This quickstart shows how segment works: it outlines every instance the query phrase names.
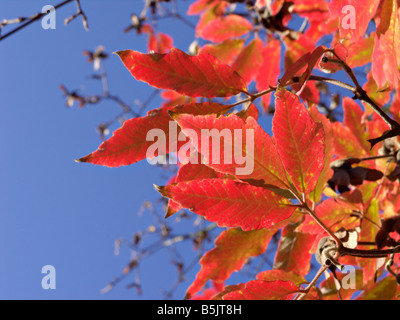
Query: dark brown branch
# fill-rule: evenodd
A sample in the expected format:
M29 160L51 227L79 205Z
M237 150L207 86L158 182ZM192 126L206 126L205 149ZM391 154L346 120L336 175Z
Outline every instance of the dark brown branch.
M19 18L11 20L12 21L17 23L22 21L29 20L28 21L12 30L2 36L0 34L0 41L1 41L15 33L23 29L28 26L34 22L39 20L48 13L39 13L27 18ZM54 8L57 9L75 0L66 0L61 3L55 6ZM6 23L3 22L2 24L10 24L10 22Z

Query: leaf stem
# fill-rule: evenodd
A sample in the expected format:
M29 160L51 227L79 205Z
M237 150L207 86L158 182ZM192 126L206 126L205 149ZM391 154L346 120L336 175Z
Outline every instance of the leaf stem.
M340 256L342 256L346 255L364 258L380 258L385 257L392 254L399 253L400 253L400 246L397 246L391 249L380 250L374 249L368 250L356 249L352 249L344 247L340 247L339 252Z
M303 291L303 292L296 296L294 300L303 300L306 296L308 293L316 283L321 275L327 270L328 266L321 266L317 273L312 280Z

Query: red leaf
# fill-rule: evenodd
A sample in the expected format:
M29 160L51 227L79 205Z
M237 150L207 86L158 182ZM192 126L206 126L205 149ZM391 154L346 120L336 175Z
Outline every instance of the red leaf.
M367 141L366 131L365 130L365 126L363 123L363 115L364 113L360 106L353 100L347 97L346 96L343 100L344 118L343 122L346 127L348 127L358 141L360 145L365 150L367 154L370 154L370 145Z
M289 281L282 281L280 280L272 281L252 280L245 284L244 287L239 290L227 293L223 296L223 300L290 300L295 294L299 289L293 282Z
M324 167L325 137L323 126L313 120L303 104L301 104L297 96L285 90L280 90L275 93L276 99L276 109L273 121L273 130L276 141L279 154L285 167L297 189L307 194L315 189L319 175Z
M203 216L208 220L216 223L221 227L241 227L244 231L248 231L271 227L277 223L290 217L294 211L295 207L290 204L287 200L266 189L231 180L217 179L199 180L178 183L163 187L157 187L157 190L164 196L172 199L191 211Z
M273 269L271 270L263 271L257 275L257 280L269 281L273 281L278 279L282 281L289 281L293 282L296 286L299 286L307 282L303 276L299 275L294 272L289 272L282 270L277 269Z
M294 0L293 2L295 3L294 12L300 16L308 18L309 21L313 21L318 20L316 21L326 20L329 18L328 3L323 0Z
M247 45L242 51L236 59L232 66L232 68L238 72L242 76L248 85L253 79L254 79L263 61L262 50L263 52L263 42L257 37Z
M239 228L233 228L222 232L215 242L215 248L207 252L200 260L201 270L198 272L195 280L187 290L186 297L191 297L201 290L208 280L212 280L216 287L222 285L230 276L234 271L239 271L243 266L248 258L260 255L265 252L269 242L276 230L269 230L265 229L247 232L243 231Z
M347 64L352 68L359 67L371 62L373 49L374 45L374 41L375 37L373 32L369 37L365 38L361 38L356 42L351 42L351 44L348 48L348 55Z
M258 91L266 90L271 86L276 86L278 78L280 74L281 52L281 48L280 41L274 39L269 41L263 50L263 62L260 67L257 74L256 79L256 87ZM271 98L271 94L267 94L262 96L262 101L265 109L269 106Z
M365 291L355 299L360 300L393 300L396 296L396 291L398 291L398 285L396 281L396 277L388 276L371 285L370 289Z
M372 74L379 88L383 88L387 83L392 87L396 87L400 79L400 74L399 70L400 62L400 23L399 10L397 0L385 0L383 6L381 16L381 21L377 29L374 48L372 56Z
M199 180L215 178L222 178L223 175L218 173L213 169L203 164L198 163L198 164L187 163L180 168L175 179L171 183L183 182L184 181ZM183 208L180 205L180 204L170 199L168 204L167 211L165 218L169 217Z
M238 37L243 35L247 33L253 29L253 25L246 19L238 15L230 14L231 15L215 18L217 19L212 20L201 29L199 36L207 40L214 42L220 42L232 38Z
M339 122L333 122L332 125L332 131L335 138L333 142L334 144L335 153L339 158L356 157L360 157L367 156L366 151L361 147L359 142L357 138L353 134L348 127Z
M197 15L199 14L211 6L215 5L216 3L220 1L221 0L197 0L189 6L189 8L187 12L188 15Z
M288 68L283 76L280 81L281 86L286 86L293 77L298 76L299 80L292 86L296 92L301 93L305 86L305 85L315 66L321 57L327 50L327 47L321 46L315 49L310 53L305 54ZM303 71L306 66L308 67Z
M148 44L148 50L163 54L163 53L167 53L173 46L173 39L168 35L164 33L160 33L156 34L151 33L149 37Z
M205 117L182 114L180 115L173 115L174 120L178 123L184 133L189 137L196 148L205 158L205 163L216 170L220 172L231 174L243 180L257 182L261 185L268 184L281 188L288 189L288 185L285 171L275 146L270 137L258 124L253 118L247 118L246 123L239 117L233 114L226 117L204 116ZM213 141L219 142L219 150L213 149L213 144L209 142L207 146L202 139L202 131L207 130L209 135ZM225 138L221 144L221 137L224 133L230 134L231 141ZM246 150L246 161L240 163L242 152ZM220 157L218 161L212 157Z
M342 67L341 66L331 62L324 62L323 58L333 59L339 59L345 62L348 56L348 52L346 48L340 43L339 43L335 45L334 49L335 55L330 51L325 53L322 57L322 59L319 61L318 68L322 71L326 73L334 73L342 69Z
M370 71L367 75L367 81L364 85L363 88L367 93L370 98L377 103L382 106L389 102L390 100L391 95L391 91L387 87L383 89L380 89L374 79L372 71ZM374 113L372 109L367 103L362 103L365 107L367 116L368 115L370 115Z
M329 9L331 13L331 19L340 18L338 25L341 38L345 38L356 41L366 33L370 20L374 17L379 5L379 1L373 0L332 0L329 5ZM354 22L354 25L351 23Z
M130 165L146 158L147 149L155 143L146 138L148 133L151 129L158 129L163 131L166 136L166 141L169 141L169 132L171 119L167 112L169 111L200 114L217 113L224 113L231 107L215 103L210 103L191 103L186 105L169 108L157 109L149 111L147 116L130 119L124 122L123 126L115 131L112 137L102 143L96 151L76 161L79 162L89 162L93 164L101 165L111 167L117 167L125 165ZM158 154L167 154L170 149L177 147L176 144L166 146L165 151ZM179 127L178 130L176 134L179 134Z
M379 212L379 204L376 198L372 198L372 199L368 206L365 206L365 212L361 221L361 230L359 234L359 241L374 241L377 233L380 229L381 223ZM359 263L363 270L363 280L364 286L373 281L375 275L377 263L376 259L368 259L358 258ZM375 246L367 246L363 249L375 249Z
M273 268L289 272L295 272L297 275L304 276L308 274L310 267L311 254L310 251L315 239L315 235L294 231L294 227L292 225L288 225L283 229L276 255Z
M117 52L126 67L136 79L147 83L154 87L165 89L172 89L182 94L194 97L200 96L207 97L223 97L235 95L246 90L246 85L244 81L230 66L223 64L211 55L201 53L197 56L191 56L177 49L173 48L168 54L161 54L157 53L145 54L130 50L121 51Z
M227 64L231 64L241 51L244 45L244 39L228 39L218 44L207 44L203 46L200 50L201 53L207 53L217 58L223 63Z
M320 201L322 194L328 180L329 180L333 173L332 169L330 167L330 163L332 159L334 154L333 141L334 139L332 131L332 127L331 123L327 117L326 117L318 111L317 107L312 106L309 110L311 116L315 122L320 122L323 126L324 131L325 135L325 143L324 162L324 166L319 176L317 184L315 188L311 193L309 197L316 203Z
M329 228L334 231L338 229L343 226L349 228L352 226L351 223L355 222L359 219L350 216L353 211L358 209L357 206L351 204L347 202L343 201L339 199L330 198L320 203L316 208L316 214L323 223ZM306 233L313 234L325 235L325 231L321 227L314 219L307 215L305 221L295 230Z

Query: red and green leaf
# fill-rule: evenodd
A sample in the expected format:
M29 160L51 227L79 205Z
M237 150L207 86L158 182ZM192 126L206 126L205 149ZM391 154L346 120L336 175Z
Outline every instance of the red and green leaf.
M280 90L275 93L276 99L276 109L273 121L273 130L276 141L279 154L285 167L295 186L298 190L307 194L314 190L318 181L319 176L324 166L325 146L325 135L323 125L315 122L297 96L285 90Z

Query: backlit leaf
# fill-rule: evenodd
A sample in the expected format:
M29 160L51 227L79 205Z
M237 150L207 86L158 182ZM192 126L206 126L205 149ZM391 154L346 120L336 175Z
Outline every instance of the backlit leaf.
M247 45L238 56L232 65L232 68L238 72L243 78L248 85L255 77L263 61L262 51L264 46L262 40L257 37Z
M271 227L271 226L290 217L295 209L287 200L266 189L235 181L226 179L207 179L205 180L197 180L173 184L163 187L157 187L157 190L164 196L170 198L179 203L184 207L204 217L208 220L216 223L221 227L241 227L244 231L248 231Z
M252 30L253 26L248 20L243 17L233 14L229 14L231 15L215 18L217 19L212 20L201 29L199 36L207 40L214 42L220 42L232 38L238 37L243 35L247 33Z
M262 57L263 61L261 65L258 70L258 73L256 77L256 87L258 91L266 90L271 86L276 86L280 73L281 51L281 46L278 40L273 39L269 41L263 50ZM262 100L265 110L269 106L271 98L271 93L262 96Z
M223 113L229 110L229 106L208 102L206 103L192 103L181 106L151 110L144 117L134 118L125 121L122 127L116 130L111 138L102 143L97 150L86 156L76 161L84 162L111 167L117 167L125 165L130 165L146 158L146 154L150 146L154 145L154 140L148 139L148 134L151 129L158 129L165 134L165 139L167 143L164 152L159 152L158 156L165 154L178 147L178 144L183 144L183 142L173 141L169 146L170 128L170 123L172 120L167 111L201 114L217 113ZM180 130L178 126L176 135L178 137Z
M257 256L265 252L271 238L276 231L273 229L269 230L265 229L245 232L238 228L232 228L222 232L215 242L215 248L207 252L200 260L201 270L198 272L195 280L187 290L186 297L190 297L197 293L205 284L208 280L212 280L216 287L221 286L230 276L234 271L239 271L243 266L247 259L251 257Z
M285 90L280 90L275 93L276 99L276 109L273 121L273 131L277 144L277 148L283 163L294 184L299 191L306 193L313 191L317 183L319 175L324 167L325 136L322 124L315 122L310 115L303 104L301 104L297 96Z
M182 94L194 97L200 96L207 97L224 97L238 94L240 92L246 91L246 85L243 79L229 66L222 63L214 57L205 53L201 53L197 56L190 56L174 47L169 53L165 54L154 53L146 54L131 50L121 51L117 52L125 66L136 79L147 83L154 87L174 90Z
M227 64L231 64L241 51L244 45L244 39L228 39L220 43L214 44L207 44L203 46L200 50L200 52L207 53L217 58L223 63Z
M372 74L379 88L383 88L387 82L392 87L396 87L400 79L400 74L399 70L400 62L400 23L399 10L397 0L385 0L383 5L380 24L378 25L372 57Z
M273 267L275 269L282 270L288 272L295 272L297 275L304 276L308 274L310 267L311 254L310 251L315 239L315 235L294 231L295 226L289 225L283 229Z
M217 117L213 116L197 116L181 114L173 116L185 134L190 137L196 148L205 158L206 164L218 171L231 174L243 180L251 180L259 185L272 185L281 188L288 189L288 184L286 174L275 145L270 137L258 124L252 117L248 118L245 123L240 117L233 114L226 116ZM205 136L210 139L202 141ZM216 147L212 148L215 140ZM241 158L244 153L246 158ZM208 141L208 147L205 142ZM220 137L227 137L223 139Z
M223 296L223 300L288 300L292 299L299 289L293 282L289 281L282 281L280 280L272 281L252 280L245 284L242 289L235 291L230 292Z

